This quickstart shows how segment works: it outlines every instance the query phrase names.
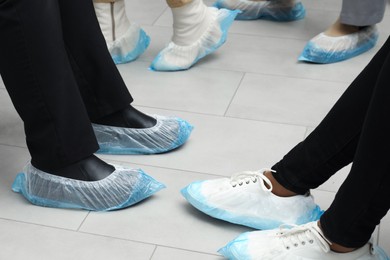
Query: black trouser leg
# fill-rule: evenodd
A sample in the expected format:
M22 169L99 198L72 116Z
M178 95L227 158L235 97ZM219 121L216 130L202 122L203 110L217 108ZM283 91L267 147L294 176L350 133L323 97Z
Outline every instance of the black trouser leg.
M98 118L128 105L132 100L115 66L108 62L100 42L104 41L94 14L92 3L86 0L75 1L69 0L67 4L59 5L58 0L0 0L0 73L16 109L24 122L27 145L31 154L33 165L40 169L48 171L68 165L90 155L98 149L95 137L90 122L90 118ZM72 18L80 22L78 25L69 22ZM84 17L83 23L79 17Z
M390 193L386 185L390 185L388 155L388 147L390 147L390 125L389 121L390 113L390 87L390 73L390 40L387 41L384 46L345 92L318 127L302 142L295 147L279 162L272 168L278 172L274 176L282 185L291 190L301 194L320 185L341 168L353 161L353 166L349 176L340 189L333 204L320 220L325 233L332 241L348 247L359 247L366 243L375 227L386 213L390 204Z

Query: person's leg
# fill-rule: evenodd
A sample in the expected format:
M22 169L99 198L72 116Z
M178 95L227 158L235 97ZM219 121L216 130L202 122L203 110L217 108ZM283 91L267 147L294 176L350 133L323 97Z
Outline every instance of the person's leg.
M162 71L172 71L188 69L202 58L218 49L226 40L228 30L239 11L220 10L214 7L207 7L202 0L167 0L167 4L171 9L173 20L173 32L172 41L157 56L151 64L151 69Z
M215 6L219 8L225 8L230 10L234 10L238 9L242 12L238 14L236 19L241 20L250 20L261 19L274 21L281 22L293 21L303 19L306 13L305 9L300 0L216 0Z
M323 120L307 138L296 146L279 162L271 168L277 172L273 174L277 181L287 188L297 193L303 194L309 190L317 187L323 183L341 168L349 164L353 160L365 118L375 89L374 87L382 67L390 50L390 39L389 39L366 67L351 84Z
M331 206L322 216L319 222L313 222L290 229L281 228L277 230L261 231L246 233L238 237L220 250L222 255L236 259L261 259L265 257L271 259L283 256L283 259L294 259L298 257L306 259L384 259L389 259L385 252L377 246L368 243L376 226L386 214L390 208L390 181L388 155L390 125L387 121L390 114L390 106L388 101L390 97L390 89L388 88L390 80L390 37L385 45L365 70L372 73L362 73L367 77L358 77L359 82L355 84L364 90L364 85L368 85L367 89L372 89L367 94L368 105L363 104L366 111L362 120L357 120L358 124L344 119L349 124L352 131L340 121L338 123L339 131L321 134L328 137L322 139L321 143L330 142L330 145L321 145L316 147L317 153L313 155L311 149L295 151L296 155L300 154L303 157L318 157L323 148L326 152L332 145L336 151L341 147L332 140L341 138L337 132L350 132L349 136L354 140L353 145L347 144L349 152L339 156L339 152L334 152L335 157L340 157L341 161L352 156L353 163L352 168L347 178L340 188ZM350 100L346 99L345 94L340 100L350 107L349 116L353 116L361 102L360 93L351 91L349 95ZM330 114L337 112L348 116L340 110L333 109ZM321 132L324 128L316 128L315 132ZM328 170L334 167L329 168L327 160L324 165ZM338 159L334 164L339 164ZM321 176L321 168L318 172ZM308 166L304 163L302 167Z
M340 16L340 22L343 24L357 26L369 26L374 25L381 22L383 18L385 11L386 4L386 0L342 0L342 8Z
M98 147L88 115L79 92L63 41L59 11L58 2L50 0L29 1L25 0L0 1L0 73L17 111L24 122L27 145L32 157L32 164L42 170L48 171L64 167L89 156L98 149Z
M137 23L130 22L126 14L125 1L123 0L93 0L93 2L96 14L110 53L115 63L117 64L130 62L136 59L146 50L150 43L150 39Z
M155 119L144 114L129 105L133 100L119 72L111 58L94 12L92 1L86 0L77 1L71 0L60 0L59 2L65 46L84 102L90 118L92 122L115 126L137 128L146 128L154 126L157 123Z
M330 63L345 60L361 54L375 46L378 37L378 33L375 25L380 22L383 18L385 10L386 0L374 0L376 1L362 0L357 1L349 0L343 0L342 8L340 16L328 29L311 39L305 47L298 60L319 63Z
M174 117L152 116L144 114L130 105L132 99L123 80L109 54L94 11L92 2L88 0L59 0L65 44L67 48L83 99L92 122L99 125L93 125L100 147L98 152L103 153L140 154L160 153L170 151L184 144L190 135L192 127L187 121Z
M275 228L282 223L295 224L301 224L318 219L321 214L309 195L309 191L321 185L340 169L353 161L362 128L374 91L374 87L383 64L390 51L390 38L379 52L346 91L317 128L302 142L285 155L283 159L272 167L273 173L264 169L254 172L245 172L233 175L230 179L226 178L192 183L183 189L182 193L191 204L200 210L216 218L259 229L266 229Z
M346 180L337 192L336 197L329 209L325 212L320 221L322 229L329 240L342 246L352 248L357 248L363 246L370 238L376 226L387 212L390 207L390 180L388 154L388 148L390 145L390 125L387 120L390 115L390 106L388 101L390 97L390 91L389 87L390 79L390 54L388 53L385 61L379 72L376 82L371 84L374 89L366 115L359 136L358 146L354 155L352 168ZM370 84L366 80L365 84ZM389 45L386 49L390 50Z

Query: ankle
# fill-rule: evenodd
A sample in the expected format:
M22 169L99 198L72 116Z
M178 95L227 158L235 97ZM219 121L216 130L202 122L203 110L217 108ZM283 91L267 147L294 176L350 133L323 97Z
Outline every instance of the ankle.
M342 36L354 33L359 31L360 27L358 26L351 25L340 23L342 22L338 19L334 24L327 29L324 33L329 36L335 37Z
M331 243L329 244L331 251L338 253L348 253L353 251L357 249L358 248L353 248L345 247L339 244L332 242L327 238L326 239ZM325 237L325 235L322 228L320 221L318 221L317 224L318 226L321 230L324 235Z
M271 181L273 187L272 189L272 193L275 195L282 197L289 197L297 195L298 194L294 192L287 189L280 184L274 177L271 171L267 171L263 174ZM267 187L269 186L265 183L265 184Z
M132 128L142 129L143 128L149 128L155 126L157 122L155 118L149 116L141 112L130 105L126 108L98 119L94 121L94 123L111 126L117 127Z

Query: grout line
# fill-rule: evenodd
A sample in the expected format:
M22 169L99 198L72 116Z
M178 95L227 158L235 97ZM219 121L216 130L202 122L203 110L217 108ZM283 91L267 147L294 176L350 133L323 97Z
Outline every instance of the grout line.
M4 220L6 221L19 223L23 224L36 226L41 227L52 229L62 230L65 231L74 232L78 232L78 231L74 229L70 229L66 228L53 226L41 224L30 222L25 221L17 220L6 218L4 218L0 217L0 220Z
M259 120L248 118L242 118L238 117L221 115L215 114L209 114L201 112L191 111L182 110L178 109L174 109L155 107L142 105L140 104L133 104L137 107L139 107L151 109L156 109L165 111L176 112L181 112L196 115L210 116L211 117L226 118L240 120L244 120L248 121L255 122L265 123L282 125L287 126L300 127L304 128L311 127L317 127L315 126L311 126L288 123L280 122L265 120Z
M79 232L81 227L84 223L89 215L90 215L91 211L89 211L80 224L76 231Z
M218 254L210 253L199 251L187 249L170 246L162 245L156 245L157 249L159 247L163 248L167 248L177 250L188 252L196 253L205 255L214 256L218 256L222 257L222 256Z
M159 16L153 21L151 26L159 26L155 24L164 14L169 7L170 6L166 6Z
M235 98L238 91L246 75L246 73L244 73L241 78L236 88L235 92L234 92L232 97L225 111L223 116L226 117L226 113L227 114L230 107L234 99Z
M155 253L157 250L158 246L155 245L155 247L149 259L150 260L152 260L153 256L154 258Z
M195 174L206 175L217 177L226 177L228 176L218 174L202 172L193 171L184 169L182 169L167 167L155 165L140 163L133 162L129 161L124 161L116 159L109 159L105 157L104 158L105 161L122 163L127 164L132 164L142 166L151 167L159 169L163 169L167 170L178 171Z
M4 143L0 143L0 146L4 146L8 147L19 148L27 150L27 147L15 145L6 144Z

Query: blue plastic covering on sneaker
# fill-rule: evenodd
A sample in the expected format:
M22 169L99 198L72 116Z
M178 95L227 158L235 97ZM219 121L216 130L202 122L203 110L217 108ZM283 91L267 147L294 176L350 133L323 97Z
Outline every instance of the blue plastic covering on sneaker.
M190 204L202 212L212 217L236 224L247 226L252 228L264 230L269 229L273 229L285 223L281 221L256 215L257 216L249 216L242 212L231 212L227 210L221 208L214 204L210 203L206 197L202 193L202 184L206 181L198 181L192 183L186 187L181 190L181 193ZM319 219L323 212L317 204L312 210L301 214L299 218L295 220L295 224L302 224ZM231 198L218 197L223 200L230 200ZM239 201L236 201L235 204L240 203ZM268 211L272 211L272 209L268 209Z
M93 128L100 147L97 153L112 154L154 154L167 152L176 148L184 144L190 136L193 126L184 120L176 117L169 117L154 115L157 121L156 125L150 128L144 128L140 129L108 126L104 125L93 124Z
M277 233L285 232L280 229L273 229L275 230L245 232L217 251L227 259L232 260L254 260L263 259L267 260L278 259L298 259L302 260L323 259L335 259L378 260L390 260L389 257L383 249L370 243L359 249L351 253L355 255L342 255L344 256L329 255L318 247L310 250L306 244L306 254L304 248L296 248L295 254L293 249L287 249L288 243L296 243L298 239L292 240L286 239L286 244L278 242L272 239L278 236ZM307 238L304 234L301 238ZM312 251L311 253L307 251Z
M375 26L371 26L363 29L358 32L343 36L337 37L332 37L328 36L323 33L319 34L307 43L298 60L301 61L324 64L342 61L359 55L371 49L376 44L378 37L378 33Z
M214 20L207 29L200 39L191 45L187 46L179 46L172 42L168 44L168 46L159 53L153 61L150 67L151 70L160 71L176 71L188 69L196 63L202 58L215 51L226 42L228 31L236 16L240 11L236 10L232 11L224 9L218 10L217 9L213 11L215 16Z
M297 1L276 0L272 1L261 1L239 0L217 0L214 4L215 7L220 8L225 8L231 10L239 10L242 12L237 15L236 20L254 20L259 19L275 21L283 22L299 20L304 18L306 13L305 9L301 2Z
M112 58L116 64L128 63L138 58L141 54L145 52L150 43L150 37L136 24L131 24L130 28L129 28L125 34L113 42L108 43L108 48Z
M118 166L115 166L116 170L110 175L104 179L90 182L71 179L54 175L41 171L28 163L23 172L18 174L12 186L12 190L21 194L29 201L33 204L46 207L63 208L82 209L96 211L107 211L125 208L137 203L164 188L164 185L146 174L140 169L129 169Z
M231 241L226 245L217 251L226 258L230 260L251 260L252 258L248 252L249 251L247 248L248 244L247 242L248 238L248 234L250 234L250 232L245 232L239 236L235 239Z

